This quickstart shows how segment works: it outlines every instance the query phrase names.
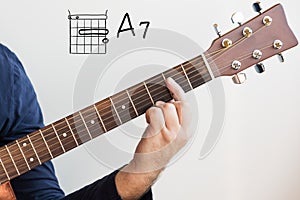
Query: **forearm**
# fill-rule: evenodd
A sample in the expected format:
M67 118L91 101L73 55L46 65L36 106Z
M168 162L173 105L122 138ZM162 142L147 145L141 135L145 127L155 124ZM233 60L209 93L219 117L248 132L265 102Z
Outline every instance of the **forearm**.
M115 178L115 182L117 190L119 194L123 200L133 200L140 199L151 187L154 183L158 176L162 170L162 169L157 170L148 172L139 172L139 171L136 167L134 161L133 161L121 169L118 173Z

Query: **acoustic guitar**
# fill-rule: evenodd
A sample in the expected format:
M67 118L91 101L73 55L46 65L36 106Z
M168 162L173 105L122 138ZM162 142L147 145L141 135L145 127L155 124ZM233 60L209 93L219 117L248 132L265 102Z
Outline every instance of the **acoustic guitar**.
M288 25L282 5L278 4L262 13L258 3L253 4L259 15L243 24L240 22L238 27L227 33L222 36L215 25L216 30L219 34L219 38L215 39L209 49L200 55L190 60L176 66L168 70L96 103L72 114L26 136L8 144L0 148L0 200L11 200L16 199L11 187L9 181L25 173L39 165L71 150L141 115L157 101L169 101L173 98L165 85L164 79L171 77L182 87L186 93L216 78L223 76L233 76L233 81L238 84L242 83L246 78L244 74L240 73L254 64L258 72L264 71L264 67L260 62L270 57L279 54L282 59L281 53L286 50L298 45L297 39Z

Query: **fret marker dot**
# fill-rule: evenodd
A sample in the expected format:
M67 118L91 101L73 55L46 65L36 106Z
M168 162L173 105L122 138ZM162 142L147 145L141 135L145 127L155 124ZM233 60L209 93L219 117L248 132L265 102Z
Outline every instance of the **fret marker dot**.
M120 107L124 110L126 107L127 106L123 105Z
M32 162L34 161L34 158L30 158L29 161Z
M95 124L95 121L93 120L91 120L91 124Z
M67 134L65 133L61 134L64 136L62 137L67 137Z
M23 143L23 147L26 147L27 145L27 143Z

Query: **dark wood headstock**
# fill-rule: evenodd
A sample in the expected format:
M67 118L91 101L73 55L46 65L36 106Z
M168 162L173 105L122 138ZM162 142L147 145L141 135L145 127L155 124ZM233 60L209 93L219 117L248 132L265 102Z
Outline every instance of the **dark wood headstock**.
M213 69L215 77L222 76L232 76L272 56L280 53L297 45L298 41L289 26L282 6L281 4L277 4L256 17L252 19L214 41L205 54L209 62L214 62L214 69ZM247 27L252 30L252 34L249 36L249 31L246 31L249 37L243 35L243 30ZM282 46L279 48L274 48L274 41L282 41ZM261 52L262 54L259 59L253 57L253 52L258 49L257 53ZM240 62L241 66L234 69L231 64L236 61ZM226 39L232 40L232 45L226 47ZM267 25L263 23L264 18ZM271 20L270 25L268 22Z

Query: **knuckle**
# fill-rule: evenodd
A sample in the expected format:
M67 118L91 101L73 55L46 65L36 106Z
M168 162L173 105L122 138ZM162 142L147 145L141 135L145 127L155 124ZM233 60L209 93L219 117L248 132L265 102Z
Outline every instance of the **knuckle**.
M166 128L168 127L163 126L161 128L161 132L164 134L166 134L170 131Z
M172 103L165 103L163 107L165 109L170 110L175 109L175 105Z

